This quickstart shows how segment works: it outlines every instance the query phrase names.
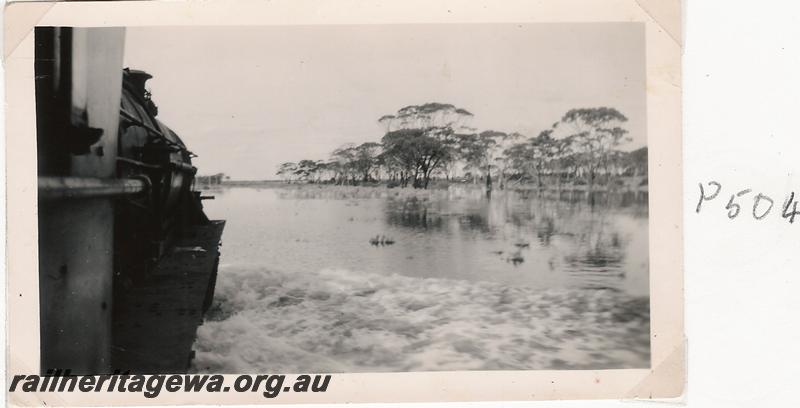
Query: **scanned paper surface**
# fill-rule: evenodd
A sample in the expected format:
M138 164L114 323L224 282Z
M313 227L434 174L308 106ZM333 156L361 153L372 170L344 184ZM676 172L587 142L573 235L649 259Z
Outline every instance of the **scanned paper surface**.
M9 7L6 41L8 98L9 284L9 377L51 374L125 374L131 377L100 388L134 392L51 392L11 392L15 404L121 404L431 401L678 397L683 391L684 372L680 194L680 10L616 1L600 9L594 3L563 2L534 6L517 2L477 9L416 11L390 2L391 17L376 9L348 15L315 2L223 8L214 2L200 6L153 4L22 4ZM216 391L146 393L150 377L183 373L221 375L221 387L236 388L237 374L252 374L252 392ZM222 13L231 17L223 27L211 17ZM307 372L316 390L302 391Z

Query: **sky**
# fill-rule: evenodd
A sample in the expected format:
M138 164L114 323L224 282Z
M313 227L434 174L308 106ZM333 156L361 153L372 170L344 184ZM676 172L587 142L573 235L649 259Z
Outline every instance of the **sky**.
M535 136L555 123L571 108L615 107L630 119L624 126L633 140L621 149L630 150L646 145L645 66L644 25L637 23L462 24L223 27L133 27L126 30L125 66L153 74L148 86L159 109L159 119L173 129L198 157L194 161L201 175L222 172L238 180L274 179L279 163L304 159L327 159L332 151L345 143L379 142L385 130L376 119L408 105L430 102L450 103L474 113L470 126Z

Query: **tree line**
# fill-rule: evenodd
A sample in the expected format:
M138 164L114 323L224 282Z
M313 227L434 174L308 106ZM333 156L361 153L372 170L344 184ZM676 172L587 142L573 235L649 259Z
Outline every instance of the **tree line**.
M623 176L647 176L647 147L629 152L619 150L620 145L631 140L623 126L628 119L616 109L607 107L572 109L550 128L533 137L493 130L478 131L468 125L473 114L465 109L441 102L407 106L377 120L385 130L381 142L349 143L334 150L328 160L304 160L282 163L276 174L289 183L294 181L348 185L385 181L391 186L428 188L432 180L437 179L477 182L482 180L490 190L495 182L501 189L511 184L533 184L537 186L569 184L608 185Z

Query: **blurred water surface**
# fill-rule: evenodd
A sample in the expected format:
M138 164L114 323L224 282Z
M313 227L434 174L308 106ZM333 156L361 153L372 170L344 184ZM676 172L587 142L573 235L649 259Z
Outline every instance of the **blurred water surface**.
M488 199L482 189L460 186L431 191L307 185L293 186L219 188L205 193L215 195L215 200L204 201L209 217L227 219L215 309L199 333L195 366L198 371L245 372L281 368L285 371L391 371L481 369L604 368L648 367L649 361L648 250L647 193L496 191Z

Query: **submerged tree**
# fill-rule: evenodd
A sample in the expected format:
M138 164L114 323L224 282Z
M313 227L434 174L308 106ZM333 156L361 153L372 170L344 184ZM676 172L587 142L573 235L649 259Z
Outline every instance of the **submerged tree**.
M447 167L447 164L458 157L458 131L462 129L473 115L468 111L450 104L433 102L420 105L410 105L402 108L393 114L383 116L377 121L385 126L386 132L382 140L383 152L381 159L390 172L399 175L401 185L406 186L410 180L415 188L427 188L433 174Z
M518 133L509 133L492 130L487 130L476 134L461 135L460 141L462 158L465 163L465 169L473 175L473 184L479 172L483 174L486 182L486 188L491 191L492 185L492 171L495 170L496 179L499 179L500 189L504 188L507 176L512 166L511 158L504 153L525 136Z
M606 183L611 182L615 176L647 176L647 148L625 153L617 148L624 142L631 140L622 126L628 119L614 108L601 107L597 108L572 109L550 128L531 138L521 134L492 130L479 131L468 126L473 113L450 104L433 102L406 106L391 114L384 115L377 120L385 130L380 142L350 143L341 146L333 151L328 162L305 160L295 163L283 163L277 173L288 182L296 179L311 182L324 180L341 184L354 184L377 181L385 177L394 184L405 187L428 188L432 179L442 176L448 180L462 169L476 184L479 177L485 180L487 190L491 191L494 181L502 189L509 183L535 183L539 189L552 182L559 188L563 182L594 184L598 175L602 174Z
M500 189L504 189L507 182L508 173L511 171L511 161L504 152L518 142L526 138L520 133L510 133L508 134L500 132L501 136L497 140L497 148L491 152L492 162L497 171Z
M382 139L384 150L383 159L400 172L400 184L405 187L411 182L414 188L427 188L432 174L445 162L452 159L452 151L446 144L429 135L423 129L402 129L389 132Z
M563 125L567 127L570 133L567 137L571 138L573 150L577 160L586 171L590 185L594 184L597 170L608 163L612 152L624 141L630 141L624 137L629 132L620 126L629 119L614 108L601 107L594 108L573 109L567 112L556 126Z
M508 161L510 168L516 173L512 174L520 181L526 181L535 176L538 188L543 186L543 177L547 170L547 166L553 159L554 147L555 139L551 138L552 130L547 130L540 133L537 137L528 139L522 142L514 144L504 151L504 155Z
M498 140L506 135L505 133L489 130L484 132L463 135L460 139L460 149L461 155L465 163L465 169L473 175L473 184L477 178L477 174L482 173L486 179L487 187L491 186L491 179L490 175L494 154L499 145Z

